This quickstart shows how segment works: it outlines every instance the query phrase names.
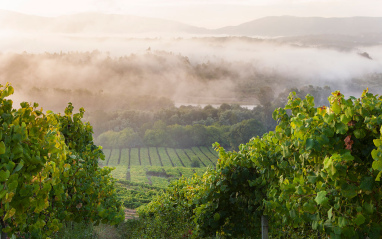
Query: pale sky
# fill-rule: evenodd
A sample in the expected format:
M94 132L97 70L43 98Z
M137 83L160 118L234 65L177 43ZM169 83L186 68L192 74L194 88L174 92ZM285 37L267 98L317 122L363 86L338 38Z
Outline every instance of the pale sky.
M169 19L200 27L215 28L231 25L236 25L259 18L267 16L279 16L284 15L303 16L339 17L362 16L371 16L382 17L382 0L63 0L0 0L0 9L42 16L56 16L84 12L96 12L122 14Z

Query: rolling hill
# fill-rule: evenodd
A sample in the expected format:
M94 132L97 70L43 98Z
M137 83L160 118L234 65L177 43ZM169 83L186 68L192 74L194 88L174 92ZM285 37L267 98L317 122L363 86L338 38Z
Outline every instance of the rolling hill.
M280 16L276 17L267 17L258 19L235 26L229 26L217 29L208 29L162 19L125 15L93 13L84 13L54 17L44 17L29 15L8 11L0 10L0 30L8 30L26 33L42 33L87 34L128 34L160 33L204 35L213 35L217 36L222 35L278 37L281 36L286 37L316 35L334 35L357 36L376 34L378 35L382 34L382 17L359 17L337 18L307 17Z
M338 18L306 17L281 16L277 17L267 17L247 22L237 26L230 26L221 28L214 31L217 34L237 35L248 36L263 36L274 37L281 36L288 37L295 36L318 35L348 35L353 36L358 35L382 33L382 17L360 17Z

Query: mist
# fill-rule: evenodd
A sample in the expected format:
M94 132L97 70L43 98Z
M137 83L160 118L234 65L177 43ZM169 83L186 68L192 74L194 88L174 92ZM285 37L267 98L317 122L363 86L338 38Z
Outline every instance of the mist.
M14 86L16 94L12 97L17 104L21 101L38 102L46 109L62 111L68 102L73 102L75 106L93 110L103 109L114 110L142 106L139 101L155 106L155 102L161 102L168 107L174 104L210 104L233 103L244 105L259 105L261 88L266 87L273 89L274 97L291 88L299 88L309 85L324 87L328 86L333 90L339 90L347 95L358 95L369 85L374 94L381 92L382 66L382 34L378 27L371 32L364 33L365 25L382 21L378 18L351 18L342 20L317 18L300 19L293 17L273 17L261 19L234 27L228 27L214 30L196 27L168 20L109 14L78 14L53 18L33 16L4 11L0 11L0 66L0 82L4 85L7 81ZM286 30L275 23L280 21L293 28L288 37L260 37L251 35L269 30L275 35ZM352 36L337 34L326 35L326 27L333 23L342 33L357 34ZM243 33L247 36L232 36L224 32ZM356 27L348 28L349 24L355 21L359 23ZM297 22L311 24L299 28ZM320 34L307 35L315 31ZM293 32L304 34L295 36Z
M79 105L93 109L107 107L116 109L123 106L124 102L136 96L146 96L165 97L175 102L194 103L230 103L257 104L256 95L260 86L271 86L276 93L289 87L301 87L305 85L329 86L334 90L340 90L346 94L359 94L365 85L354 85L354 79L361 79L374 74L382 74L382 46L377 45L353 48L345 51L339 49L302 46L276 42L272 40L251 38L210 37L196 38L125 38L111 37L103 38L90 37L44 36L29 38L24 36L4 38L0 45L0 83L10 82L15 88L18 97L28 101L37 101L49 108L62 108L70 100ZM361 56L360 52L367 52L372 59ZM372 89L378 93L381 87Z

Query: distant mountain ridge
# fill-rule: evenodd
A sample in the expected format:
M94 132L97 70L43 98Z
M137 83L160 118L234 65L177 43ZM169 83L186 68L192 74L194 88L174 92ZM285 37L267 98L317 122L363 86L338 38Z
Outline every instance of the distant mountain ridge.
M172 32L196 34L203 34L209 31L206 29L192 26L174 21L167 20L126 15L93 13L82 13L70 15L66 15L57 17L43 17L23 14L7 11L0 10L0 29L11 30L16 30L26 32L39 32L62 33L74 34L79 33L97 33L120 34L134 34L154 32Z
M252 36L268 36L270 37L285 36L322 35L327 35L331 34L340 35L355 35L377 33L382 33L382 17L358 17L336 18L309 17L278 16L280 17L266 17L241 24L237 26L233 26L225 27L215 30L215 33L220 34Z
M268 37L275 37L282 36L286 37L314 35L328 35L332 34L357 36L365 34L382 34L382 17L359 17L337 18L309 17L277 16L279 17L266 17L258 19L235 26L229 26L217 29L208 29L189 25L173 21L161 19L126 15L93 13L84 13L54 17L42 17L0 10L0 30L14 30L22 32L38 32L61 33L73 34L88 33L123 34L164 33L179 33L209 35L261 36Z

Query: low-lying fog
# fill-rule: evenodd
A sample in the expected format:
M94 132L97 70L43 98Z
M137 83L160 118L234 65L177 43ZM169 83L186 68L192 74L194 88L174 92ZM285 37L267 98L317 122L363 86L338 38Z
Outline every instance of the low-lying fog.
M92 110L97 108L116 109L129 106L127 102L137 96L144 97L166 97L176 102L202 104L237 103L253 105L258 103L257 94L262 86L270 86L275 94L287 88L309 85L320 86L328 85L333 90L340 90L346 94L359 96L363 89L369 86L372 92L379 93L382 88L382 45L355 46L346 50L334 47L326 47L310 45L300 45L268 39L230 37L168 38L132 38L113 36L106 37L70 35L22 35L4 31L0 43L0 81L2 85L9 81L15 88L15 101L37 101L46 109L62 109L70 100L78 107L83 106Z

